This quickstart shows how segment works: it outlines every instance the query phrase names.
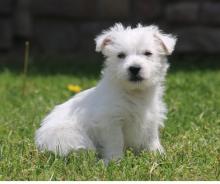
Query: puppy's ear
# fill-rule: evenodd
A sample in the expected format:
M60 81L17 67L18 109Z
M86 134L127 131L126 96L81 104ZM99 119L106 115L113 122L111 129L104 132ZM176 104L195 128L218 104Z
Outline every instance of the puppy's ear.
M154 35L156 39L159 43L161 47L159 52L162 54L169 55L171 55L174 49L177 39L176 37L170 34L165 34L158 30L157 30Z
M95 38L96 46L96 51L99 52L103 51L104 48L108 45L112 43L112 41L110 35L106 33L104 33L100 35Z
M107 30L103 31L100 35L95 38L96 46L96 51L98 52L102 52L104 55L103 51L106 46L113 44L113 35L118 32L124 31L125 29L121 23L116 23L115 25L111 27ZM129 28L130 27L126 28L129 29Z

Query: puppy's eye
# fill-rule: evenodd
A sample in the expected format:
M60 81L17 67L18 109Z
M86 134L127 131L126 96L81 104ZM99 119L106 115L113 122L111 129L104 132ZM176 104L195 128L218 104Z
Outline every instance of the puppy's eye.
M144 54L146 56L151 56L153 54L149 51L145 51Z
M124 59L126 57L125 53L122 52L118 54L117 57L121 59Z

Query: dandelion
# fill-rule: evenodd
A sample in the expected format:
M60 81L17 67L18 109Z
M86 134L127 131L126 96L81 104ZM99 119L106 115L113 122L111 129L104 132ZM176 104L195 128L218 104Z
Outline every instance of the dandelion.
M81 91L81 87L77 85L69 84L67 87L69 91L73 92L74 93L79 93Z

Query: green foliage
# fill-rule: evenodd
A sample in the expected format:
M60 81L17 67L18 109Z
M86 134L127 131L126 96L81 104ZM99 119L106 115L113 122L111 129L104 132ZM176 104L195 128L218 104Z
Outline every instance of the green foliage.
M127 150L123 159L117 162L111 162L106 168L94 152L83 152L73 153L65 158L59 157L50 153L42 153L37 150L34 144L34 134L41 120L45 115L56 104L62 103L72 95L67 89L67 85L71 83L79 85L84 89L89 88L97 83L98 77L98 70L93 66L92 73L89 65L88 68L82 68L75 65L67 65L68 72L60 68L55 70L63 72L51 72L49 67L35 68L31 66L27 82L26 96L22 96L22 74L13 69L2 68L0 74L0 96L1 100L0 117L0 180L220 180L220 68L206 67L198 67L189 65L189 71L186 67L178 68L174 61L174 66L168 75L166 84L167 88L165 99L169 108L168 120L167 118L165 129L161 130L161 139L166 151L166 155L162 155L146 152L135 155L131 150ZM79 71L71 73L71 68L75 71Z

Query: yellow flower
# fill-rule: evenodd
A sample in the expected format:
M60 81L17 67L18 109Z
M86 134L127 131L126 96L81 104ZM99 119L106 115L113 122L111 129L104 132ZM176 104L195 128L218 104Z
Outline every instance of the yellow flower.
M73 92L74 93L79 93L81 91L81 87L77 85L69 84L67 87L69 91Z

